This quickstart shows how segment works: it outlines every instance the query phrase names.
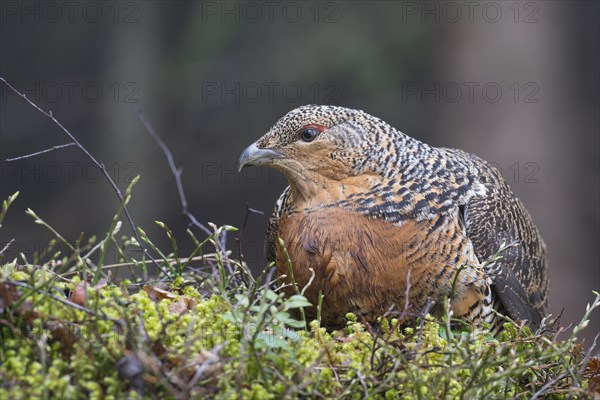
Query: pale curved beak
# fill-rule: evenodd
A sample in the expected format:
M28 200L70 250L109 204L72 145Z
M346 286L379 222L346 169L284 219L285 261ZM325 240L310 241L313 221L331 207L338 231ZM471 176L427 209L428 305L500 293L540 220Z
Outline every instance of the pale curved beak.
M238 171L241 171L242 168L247 165L262 165L271 163L274 159L285 158L282 154L274 150L268 149L262 149L257 147L256 143L253 143L244 150L239 158Z

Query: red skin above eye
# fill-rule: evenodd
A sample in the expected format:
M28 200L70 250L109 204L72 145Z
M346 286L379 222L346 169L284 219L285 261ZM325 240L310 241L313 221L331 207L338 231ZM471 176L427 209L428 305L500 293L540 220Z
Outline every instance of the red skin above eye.
M300 130L306 130L304 129L312 128L317 129L320 133L328 128L325 126L320 125L316 124L308 124L310 125L306 125Z

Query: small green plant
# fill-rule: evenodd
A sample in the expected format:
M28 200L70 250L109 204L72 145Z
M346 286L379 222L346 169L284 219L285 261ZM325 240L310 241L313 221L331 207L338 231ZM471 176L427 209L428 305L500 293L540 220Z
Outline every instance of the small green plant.
M169 398L266 399L292 398L389 399L483 398L592 398L600 393L600 359L592 356L592 346L585 350L578 337L600 305L600 294L587 308L580 322L560 341L556 336L565 330L557 326L547 326L547 332L535 332L508 321L498 338L477 327L453 328L446 319L437 320L426 313L408 324L386 315L375 324L362 323L354 314L348 314L346 327L331 332L315 321L294 318L294 312L310 305L303 295L304 288L295 288L293 297L283 296L283 284L275 278L273 266L268 266L259 278L252 277L246 265L223 248L222 235L236 228L211 225L212 233L201 239L188 230L194 249L188 257L182 257L172 231L157 221L171 241L171 251L160 250L140 228L139 237L155 253L166 274L155 278L144 255L137 260L127 251L139 245L134 237L118 237L122 205L109 225L107 235L99 241L79 239L66 254L55 248L28 260L23 257L0 265L0 399L58 398L65 399ZM56 245L69 242L30 210L35 222L54 233ZM108 242L118 247L116 264L107 264L105 255ZM117 278L119 269L129 269L132 279ZM4 202L0 221L17 195ZM131 186L124 195L124 205L131 196Z

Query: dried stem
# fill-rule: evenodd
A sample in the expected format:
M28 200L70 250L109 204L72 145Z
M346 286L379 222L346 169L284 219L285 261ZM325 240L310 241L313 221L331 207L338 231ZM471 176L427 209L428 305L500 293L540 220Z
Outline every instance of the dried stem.
M156 132L155 130L148 120L143 112L139 109L138 116L146 129L164 153L172 173L175 178L176 184L182 207L182 214L187 220L189 224L197 227L203 231L208 235L212 235L214 233L207 227L198 221L188 208L188 202L184 190L181 178L182 172L182 168L178 168L175 164L173 155L168 147Z
M68 136L72 143L65 145L54 146L60 148L74 145L88 157L100 170L113 189L122 204L124 204L124 197L121 191L116 184L107 171L104 165L99 162L75 137L70 131L66 128L53 116L52 111L46 111L33 102L2 77L0 77L0 81L4 83L8 88L28 102L33 107L52 121L56 125ZM152 256L144 246L129 212L126 206L123 206L125 215L137 241L144 253L164 275L169 276L169 275ZM15 159L25 158L50 151L54 150L54 148L17 158Z

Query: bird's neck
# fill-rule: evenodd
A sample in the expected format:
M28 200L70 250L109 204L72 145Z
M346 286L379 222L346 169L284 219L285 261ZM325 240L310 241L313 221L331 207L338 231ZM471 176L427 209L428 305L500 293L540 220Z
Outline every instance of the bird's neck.
M329 204L338 204L354 196L363 196L373 191L377 185L385 185L386 179L377 174L363 174L361 175L348 177L338 180L332 180L322 176L305 180L299 179L288 179L290 186L292 203L298 208L311 208Z

